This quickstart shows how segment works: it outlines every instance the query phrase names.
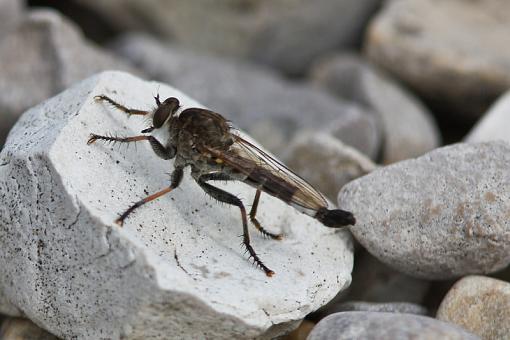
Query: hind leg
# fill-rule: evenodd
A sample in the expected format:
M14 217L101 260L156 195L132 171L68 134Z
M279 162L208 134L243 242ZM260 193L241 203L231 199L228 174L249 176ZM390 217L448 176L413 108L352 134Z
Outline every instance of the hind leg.
M261 189L257 189L253 203L249 214L250 220L257 229L258 230L265 236L267 236L273 239L280 240L283 238L283 234L275 234L268 231L263 228L260 223L256 218L256 215L259 201L261 193Z
M212 185L205 182L208 180L221 179L225 180L228 178L222 177L225 175L219 174L212 174L208 175L204 175L198 178L197 182L206 193L219 201L239 207L241 213L243 228L243 244L246 248L247 251L253 259L255 264L263 270L267 276L271 277L275 272L265 266L256 253L250 243L250 237L248 227L246 210L242 202L238 197Z

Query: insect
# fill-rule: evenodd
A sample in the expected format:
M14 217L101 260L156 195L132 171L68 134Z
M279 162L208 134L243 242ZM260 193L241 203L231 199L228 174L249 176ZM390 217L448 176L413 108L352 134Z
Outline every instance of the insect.
M240 132L228 121L218 113L200 108L189 108L182 110L178 99L172 96L161 102L159 94L154 97L157 107L148 111L128 108L118 103L107 96L101 95L95 97L96 101L105 102L129 115L147 116L152 118L152 126L141 131L142 135L125 137L91 134L87 144L92 144L97 141L128 143L143 141L148 141L156 155L165 160L175 159L169 187L142 199L131 206L120 215L115 223L122 225L124 221L135 209L168 193L179 186L183 177L183 169L187 166L191 167L191 176L208 195L219 201L236 206L240 209L243 231L243 244L256 265L262 269L268 277L275 273L263 263L251 245L248 227L248 217L259 232L270 238L278 240L282 239L282 235L272 233L264 229L256 217L259 200L262 192L278 198L305 214L316 219L328 227L337 228L355 224L355 219L352 213L338 209L328 209L328 203L322 194L280 162L241 136ZM248 214L241 200L236 196L208 182L219 181L241 181L255 188L256 192L250 212ZM157 129L166 129L168 140L160 141L149 133Z

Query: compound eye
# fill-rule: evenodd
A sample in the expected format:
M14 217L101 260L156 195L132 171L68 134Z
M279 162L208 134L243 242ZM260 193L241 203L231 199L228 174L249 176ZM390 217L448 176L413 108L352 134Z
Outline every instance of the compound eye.
M179 106L179 102L175 97L170 97L160 104L156 110L153 119L153 124L154 128L160 128L170 116L174 114L178 110Z
M156 110L153 119L153 124L154 128L160 128L168 118L170 115L170 110L162 105L157 109Z

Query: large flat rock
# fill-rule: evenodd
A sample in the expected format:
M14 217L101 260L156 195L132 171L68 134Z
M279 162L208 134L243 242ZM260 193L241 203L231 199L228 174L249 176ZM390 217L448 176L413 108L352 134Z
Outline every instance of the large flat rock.
M38 325L60 337L140 339L144 338L215 339L270 338L297 326L296 321L327 302L350 283L353 257L349 232L329 229L274 198L262 195L258 218L269 230L284 232L285 238L281 241L264 239L252 228L252 244L263 260L277 274L271 278L249 263L240 244L242 230L239 209L219 204L206 196L187 172L179 189L166 196L139 209L126 222L122 228L113 223L118 214L133 202L168 185L172 162L159 159L146 144L128 148L98 144L86 145L89 133L118 133L122 135L134 135L147 126L143 119L126 117L123 113L93 100L95 95L106 94L129 106L144 108L154 108L153 96L158 92L162 97L177 96L184 107L200 105L180 92L163 84L146 82L124 73L106 72L88 79L25 113L12 130L0 158L0 202L0 244L0 313L23 314ZM255 191L243 183L219 184L240 197L249 205Z

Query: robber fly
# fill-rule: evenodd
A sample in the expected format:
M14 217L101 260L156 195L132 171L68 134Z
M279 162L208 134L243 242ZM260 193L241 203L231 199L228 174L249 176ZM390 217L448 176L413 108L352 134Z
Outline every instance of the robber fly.
M240 209L243 229L243 244L256 265L262 269L268 277L275 273L264 264L251 246L248 228L248 217L255 227L264 235L279 241L283 235L272 233L263 228L256 217L258 203L262 192L278 198L305 214L318 220L327 227L336 228L355 224L355 219L352 213L338 209L329 210L327 201L320 193L304 180L258 147L241 136L240 132L218 113L200 108L188 108L182 111L178 98L171 97L161 102L158 94L154 99L158 107L149 111L128 108L104 95L96 96L96 100L108 103L129 115L147 116L152 118L152 126L141 131L142 135L127 137L120 137L91 134L87 144L91 144L97 141L128 143L140 141L148 141L156 155L165 160L175 159L170 183L168 187L137 202L122 213L115 222L120 225L137 208L172 191L179 186L183 177L183 168L191 166L191 176L206 193L219 201L236 206ZM255 188L256 192L251 210L248 215L241 200L232 194L207 182L216 180L227 181L234 180L241 181ZM148 133L157 129L167 129L169 139L161 142Z

